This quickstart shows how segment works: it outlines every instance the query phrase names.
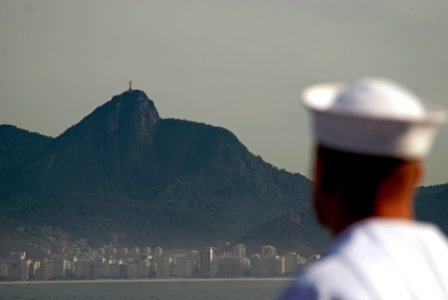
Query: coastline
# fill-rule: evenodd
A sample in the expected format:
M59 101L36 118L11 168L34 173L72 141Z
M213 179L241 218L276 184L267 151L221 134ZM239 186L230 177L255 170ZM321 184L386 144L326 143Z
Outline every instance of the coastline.
M98 283L134 283L138 282L151 283L165 283L188 282L218 282L255 281L292 281L295 277L267 277L259 278L245 277L240 278L167 278L145 279L105 279L83 280L60 280L38 281L0 281L0 285L11 285L54 284L66 284L64 283L73 284Z

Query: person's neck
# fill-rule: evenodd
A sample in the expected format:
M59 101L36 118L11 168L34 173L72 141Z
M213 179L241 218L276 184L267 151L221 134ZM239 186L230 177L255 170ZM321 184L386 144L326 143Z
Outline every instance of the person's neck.
M413 219L414 217L414 213L412 208L410 205L402 204L394 206L390 205L378 205L375 209L371 216L372 217L390 218L399 219Z
M330 229L333 235L337 235L353 224L366 219L375 218L395 219L406 220L410 220L414 219L413 204L412 197L413 199L413 193L402 193L401 196L397 195L391 198L390 196L386 197L380 197L376 200L376 204L372 213L362 218L354 219L344 218L340 218L334 221Z
M411 183L399 185L394 185L393 181L390 182L386 181L381 185L379 189L376 197L374 209L372 213L372 217L392 218L401 219L410 219L414 218L413 206L414 190L415 192L414 185Z
M412 212L404 211L396 212L398 211L384 211L380 213L374 213L364 218L362 218L345 222L341 222L337 224L335 224L331 227L329 228L333 236L337 236L338 235L349 227L356 223L375 218L377 218L395 220L413 220L414 216Z

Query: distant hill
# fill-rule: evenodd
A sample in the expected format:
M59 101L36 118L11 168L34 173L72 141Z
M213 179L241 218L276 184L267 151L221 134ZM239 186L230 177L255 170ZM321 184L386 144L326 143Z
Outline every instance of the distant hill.
M416 199L416 217L423 221L432 222L436 224L443 230L446 235L448 235L448 184L444 184L440 185L437 185L419 188Z
M27 131L16 127L12 125L5 125L0 125L0 174L3 174L28 162L47 147L51 140L51 138L40 134Z
M20 129L12 125L5 125L0 125L0 200L6 198L11 188L11 179L15 177L17 169L24 165L33 161L49 145L52 139L48 137L35 133Z
M124 243L139 245L162 245L168 247L201 247L209 244L220 245L243 236L275 221L280 215L299 214L304 221L298 225L308 252L319 252L324 242L315 243L307 236L325 236L325 231L316 223L309 202L310 180L299 174L293 174L277 168L250 153L234 134L224 128L183 120L160 118L153 102L142 91L130 90L114 97L57 138L51 139L39 136L31 148L37 150L26 155L26 159L11 158L11 162L6 158L4 165L14 166L14 171L4 177L8 188L0 199L1 216L6 220L24 228L50 226L64 230L74 238L86 237L92 245L99 245L108 242L112 234L121 234ZM284 248L301 248L293 236L290 243L277 234L271 236L271 244L281 243ZM253 244L266 242L251 240ZM3 248L6 252L8 247L3 244ZM2 249L3 237L0 243Z
M305 256L309 256L321 252L320 250L325 249L330 237L329 233L323 232L318 224L314 221L314 215L310 214L303 214L291 212L286 214L283 214L244 233L244 235L237 239L237 243L244 243L250 252L254 252L259 251L259 245L268 245L274 243L276 247L285 251L295 251Z

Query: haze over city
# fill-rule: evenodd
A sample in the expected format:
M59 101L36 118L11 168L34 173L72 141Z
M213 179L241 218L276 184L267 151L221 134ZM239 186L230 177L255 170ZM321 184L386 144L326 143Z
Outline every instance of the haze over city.
M190 1L11 1L0 1L0 122L55 137L114 95L128 89L128 80L133 80L135 89L144 90L155 103L161 116L193 120L228 128L253 152L276 166L309 176L309 166L312 143L309 131L309 119L300 101L301 90L309 84L324 81L344 81L367 75L392 77L424 98L448 108L446 79L448 75L448 62L445 58L448 48L448 3L441 1L366 1L352 0L334 1L314 0L292 1L256 0L234 1L198 0ZM448 127L443 126L429 160L425 184L447 183Z

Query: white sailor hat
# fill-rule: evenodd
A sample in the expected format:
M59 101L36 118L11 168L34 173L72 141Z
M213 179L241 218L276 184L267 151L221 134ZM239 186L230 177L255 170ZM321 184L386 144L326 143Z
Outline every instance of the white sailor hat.
M437 127L446 120L445 112L437 107L424 104L420 99L411 92L398 84L388 80L375 78L365 78L346 84L324 84L312 86L304 90L303 95L304 103L312 113L314 134L318 144L339 150L356 153L400 158L405 159L421 159L429 152Z

